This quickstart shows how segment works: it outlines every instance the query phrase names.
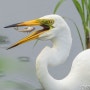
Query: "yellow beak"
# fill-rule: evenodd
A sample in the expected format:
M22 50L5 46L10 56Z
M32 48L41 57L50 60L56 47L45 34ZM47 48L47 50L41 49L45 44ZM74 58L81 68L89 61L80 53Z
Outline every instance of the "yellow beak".
M8 48L6 49L10 49L24 43L38 38L40 35L46 31L48 30L41 29L43 30L39 30L34 32L30 34L24 38L20 40ZM27 26L34 26L41 25L40 21L37 19L35 20L27 21L15 24L4 27L7 28L14 27Z
M14 24L4 27L5 28L15 27L26 26L35 26L40 25L40 23L38 19L34 20L32 20L19 23Z

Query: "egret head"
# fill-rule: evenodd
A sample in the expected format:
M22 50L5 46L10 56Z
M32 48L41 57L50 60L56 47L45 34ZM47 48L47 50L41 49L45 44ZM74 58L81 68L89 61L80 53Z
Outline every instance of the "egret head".
M20 40L8 48L9 49L24 43L35 39L43 39L44 40L51 39L58 35L59 32L57 31L61 31L59 30L63 28L63 25L65 25L65 23L63 19L61 19L63 18L58 15L47 15L45 16L44 16L40 18L34 19L36 20L31 20L23 22L10 25L5 27L6 28L15 27L19 27L24 26L33 27L32 30L29 31L33 31L33 32L24 38ZM43 28L40 30L36 30L34 26L40 26ZM24 32L27 32L27 28L25 31L24 29ZM23 30L21 31L23 32Z

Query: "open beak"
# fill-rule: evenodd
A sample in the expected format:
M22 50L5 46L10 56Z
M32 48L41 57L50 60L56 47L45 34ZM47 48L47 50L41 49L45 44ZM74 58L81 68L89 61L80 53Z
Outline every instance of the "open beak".
M8 48L6 49L10 49L24 43L35 39L39 38L40 35L45 32L49 29L47 26L42 26L40 22L37 18L36 20L27 21L15 24L10 25L3 28L17 27L24 26L30 26L28 27L33 26L41 26L44 28L42 30L38 30L33 32L24 38L20 40L14 44L12 45Z

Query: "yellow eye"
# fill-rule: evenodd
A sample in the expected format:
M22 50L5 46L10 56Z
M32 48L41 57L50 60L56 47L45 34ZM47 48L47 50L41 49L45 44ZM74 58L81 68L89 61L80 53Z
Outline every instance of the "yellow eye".
M50 24L54 24L54 20L52 19L49 20Z

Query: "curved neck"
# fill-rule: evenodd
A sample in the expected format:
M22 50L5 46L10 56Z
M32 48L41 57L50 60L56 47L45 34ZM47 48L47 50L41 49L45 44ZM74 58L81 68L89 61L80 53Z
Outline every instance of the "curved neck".
M57 63L54 65L58 65L64 63L67 59L67 58L69 55L72 43L72 39L70 30L68 29L67 31L63 31L63 32L58 34L56 37L51 40L53 44L52 49L55 49L56 51L57 52L53 54L58 58L55 58L55 62L54 63ZM52 62L53 64L53 60Z
M44 61L40 61L40 60L36 62L37 76L43 88L46 90L54 90L52 89L51 89L51 85L54 85L51 83L55 82L54 78L50 76L52 75L49 74L47 67L49 66L45 63L42 62ZM49 85L50 88L48 88Z
M56 88L57 87L59 87L60 90L60 84L61 84L59 80L56 80L49 74L48 69L48 65L50 65L54 66L60 64L61 64L66 61L67 58L69 54L71 46L72 41L71 39L71 35L70 31L69 34L67 31L67 33L63 35L63 37L59 35L59 36L56 37L51 40L53 44L53 47L52 48L48 47L45 47L42 51L37 58L36 63L37 75L39 80L41 84L45 89L46 90L55 90ZM56 86L55 88L55 84ZM54 85L54 88L53 86Z

